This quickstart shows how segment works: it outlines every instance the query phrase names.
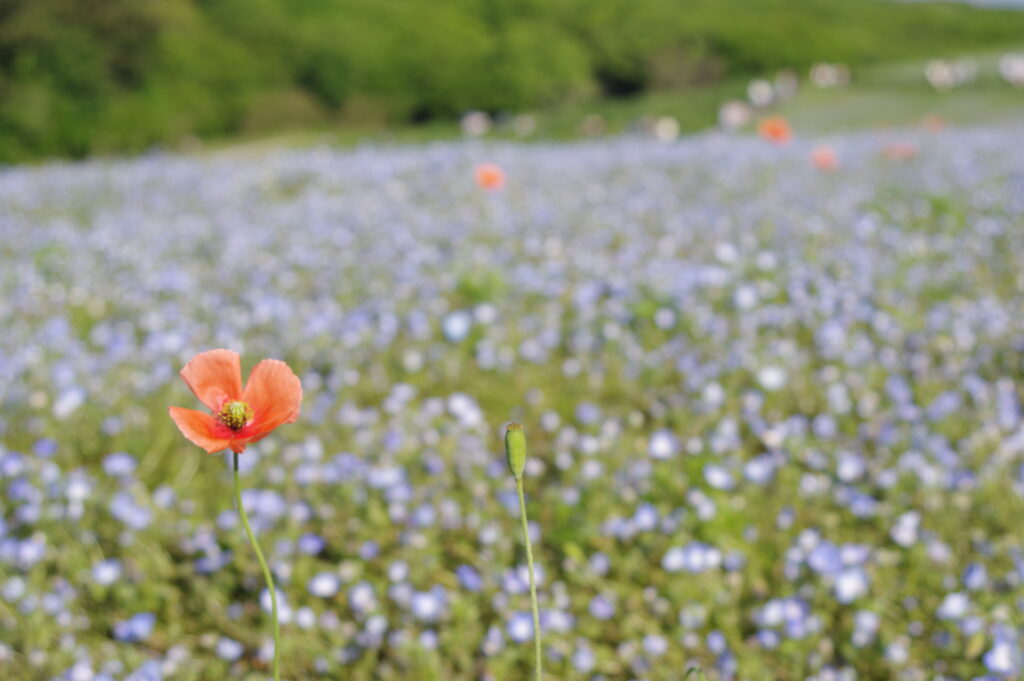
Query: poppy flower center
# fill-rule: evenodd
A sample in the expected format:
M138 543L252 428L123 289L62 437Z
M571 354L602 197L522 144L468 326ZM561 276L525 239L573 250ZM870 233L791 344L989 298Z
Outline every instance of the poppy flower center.
M248 403L241 401L229 401L224 404L217 417L222 423L232 430L237 431L241 429L253 418L254 414L252 407Z

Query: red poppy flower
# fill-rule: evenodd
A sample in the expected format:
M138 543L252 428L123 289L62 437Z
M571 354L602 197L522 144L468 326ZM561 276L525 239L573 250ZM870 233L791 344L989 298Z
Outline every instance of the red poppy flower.
M477 184L482 188L490 190L499 190L504 186L506 178L504 172L501 167L493 163L483 163L478 165L475 171L475 179Z
M211 454L229 448L240 454L248 444L259 441L280 425L295 422L299 416L303 390L299 380L286 363L266 358L255 366L243 391L239 353L218 348L194 356L179 373L196 396L213 414L179 407L169 407L169 414L186 438Z
M839 164L837 155L835 151L832 147L825 146L821 146L816 148L812 151L811 158L812 164L818 169L822 171L833 171L837 169Z
M887 158L892 160L905 161L909 160L915 157L917 153L917 149L912 143L902 142L891 142L884 147L883 151L883 155Z
M935 115L929 115L924 118L922 123L926 130L935 133L941 132L946 127L946 121L941 116Z
M790 141L793 135L792 130L787 120L780 116L771 116L761 120L758 126L758 132L762 138L779 145L784 144Z

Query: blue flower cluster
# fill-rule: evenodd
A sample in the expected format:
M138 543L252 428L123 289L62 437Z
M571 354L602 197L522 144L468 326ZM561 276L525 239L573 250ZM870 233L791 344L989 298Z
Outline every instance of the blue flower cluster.
M501 426L512 418L525 424L530 444L526 472L547 670L562 679L668 681L699 664L711 680L1014 679L1024 672L1020 611L1024 603L1024 273L1024 157L1012 143L1024 130L1009 124L976 129L854 133L779 147L716 133L666 144L627 138L564 146L480 146L474 142L396 149L312 149L53 165L0 171L0 678L71 681L265 679L273 651L266 625L270 599L233 511L229 466L184 442L167 416L167 405L190 402L175 373L194 352L219 346L289 361L306 392L302 418L242 454L243 498L279 586L286 678L497 680L522 677L529 669L533 628L514 488L501 451ZM472 181L473 168L484 159L500 163L509 179L502 191L482 192ZM811 148L824 140L837 151L840 170L820 173L806 161ZM915 146L915 158L886 158L893 141Z

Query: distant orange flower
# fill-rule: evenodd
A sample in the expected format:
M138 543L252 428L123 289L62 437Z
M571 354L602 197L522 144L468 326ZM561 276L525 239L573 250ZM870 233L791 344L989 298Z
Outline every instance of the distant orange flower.
M169 414L185 437L209 453L217 452L229 448L236 453L242 453L247 445L259 441L280 425L295 422L299 416L302 397L301 381L283 361L265 359L255 366L243 391L239 354L225 349L217 349L200 353L193 357L180 372L187 385L212 414L178 407L169 407Z
M759 135L764 139L779 145L787 143L791 140L793 135L792 130L787 120L781 116L771 116L763 119L759 122L758 129Z
M886 145L883 151L883 155L887 158L893 160L899 160L903 161L911 159L917 154L917 149L913 144L904 142L893 142Z
M506 179L505 173L500 166L493 163L482 163L475 168L475 179L477 184L482 188L490 190L499 190L504 186Z
M929 115L924 118L922 122L925 129L931 132L937 133L942 131L946 125L945 119L937 115Z
M837 169L839 164L837 155L834 149L828 146L819 146L812 151L811 156L811 162L816 168L822 171L833 171Z

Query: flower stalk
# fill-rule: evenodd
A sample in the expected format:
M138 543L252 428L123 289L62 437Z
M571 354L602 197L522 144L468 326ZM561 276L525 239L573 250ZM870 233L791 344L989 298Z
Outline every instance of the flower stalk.
M242 500L239 473L239 456L238 452L233 452L233 467L235 499L239 515L248 538L260 565L270 596L272 613L274 645L273 672L274 681L280 681L280 636L277 597L272 575L250 525Z

